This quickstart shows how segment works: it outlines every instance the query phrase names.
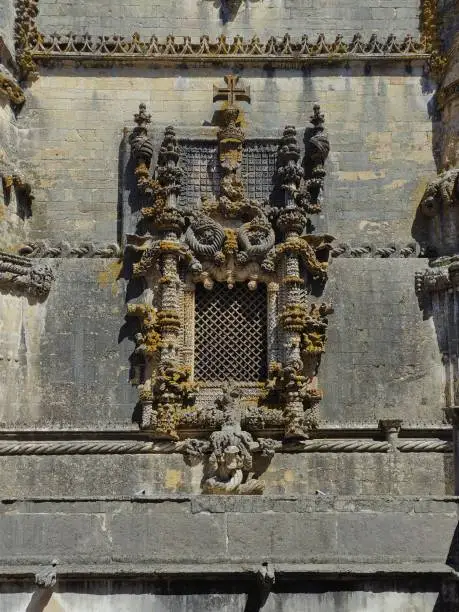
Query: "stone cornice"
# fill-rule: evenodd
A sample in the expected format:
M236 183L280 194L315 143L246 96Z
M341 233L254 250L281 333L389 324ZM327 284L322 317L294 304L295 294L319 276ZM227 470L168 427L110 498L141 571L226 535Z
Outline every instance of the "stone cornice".
M422 60L429 59L429 51L424 40L416 40L409 35L399 42L393 34L383 41L372 35L367 41L359 34L355 34L351 41L345 42L339 34L334 41L326 41L324 35L320 34L316 40L311 40L305 35L300 39L292 39L288 33L282 38L271 37L263 42L257 35L247 41L237 34L231 41L222 35L212 42L206 34L194 42L189 36L175 37L171 35L161 42L155 35L149 39L143 39L135 33L132 37L117 36L98 36L70 34L39 34L36 43L30 50L31 56L38 62L71 60L75 61L110 62L144 62L170 65L188 63L199 64L235 62L253 64L286 65L290 66L320 63L383 60L395 61Z
M0 288L4 287L25 293L33 296L40 297L46 296L50 289L54 276L52 271L47 265L33 265L31 261L27 258L0 251Z

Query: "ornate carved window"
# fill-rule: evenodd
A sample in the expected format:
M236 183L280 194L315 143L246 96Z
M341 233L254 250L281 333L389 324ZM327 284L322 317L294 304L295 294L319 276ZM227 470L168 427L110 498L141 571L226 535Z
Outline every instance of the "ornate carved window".
M303 131L304 157L293 126L287 126L278 138L262 137L246 140L237 101L250 102L250 88L233 75L226 75L224 87L214 87L214 101L224 100L217 128L209 126L205 139L186 138L179 142L173 126L166 127L154 171L149 171L155 146L147 130L150 119L143 104L135 116L136 127L130 135L140 209L143 217L138 234L128 234L127 245L136 259L132 265L133 276L145 278L142 301L128 304L128 314L139 318L140 330L135 336L132 382L139 387L140 425L155 436L175 440L191 454L209 452L204 488L209 493L261 493L265 484L250 475L254 448L270 454L280 441L253 440L251 431L276 431L286 440L305 439L316 425L314 407L322 396L316 376L324 346L331 305L311 299L312 280L323 284L327 277L327 260L333 236L306 233L310 228L309 215L319 213L329 143L319 105L314 105L311 126ZM211 435L182 443L191 430Z
M231 289L222 283L215 283L212 290L205 289L201 283L196 286L195 307L195 379L209 382L218 381L261 381L267 378L267 305L266 286L260 282L255 290L250 290L245 283L238 283Z

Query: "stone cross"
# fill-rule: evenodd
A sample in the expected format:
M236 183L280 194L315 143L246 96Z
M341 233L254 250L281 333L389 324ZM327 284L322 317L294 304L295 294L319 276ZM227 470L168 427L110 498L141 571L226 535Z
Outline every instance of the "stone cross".
M235 102L241 100L250 103L251 100L250 95L250 87L237 86L240 77L231 74L225 76L224 79L226 83L226 87L219 88L215 84L213 87L213 101L224 100L228 102L228 107L230 108L235 106Z

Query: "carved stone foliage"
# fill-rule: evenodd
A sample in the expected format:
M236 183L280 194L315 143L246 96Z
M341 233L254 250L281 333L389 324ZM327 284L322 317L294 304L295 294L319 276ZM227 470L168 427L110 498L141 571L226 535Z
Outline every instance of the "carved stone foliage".
M0 287L4 287L25 293L35 297L42 298L46 297L51 287L54 277L53 273L50 267L46 265L37 265L32 263L28 258L0 251Z
M21 80L28 77L33 78L37 76L37 66L34 59L32 50L42 39L38 32L36 25L36 20L38 13L38 0L16 0L15 40L16 57L16 61L19 68L19 75Z
M209 493L257 494L263 492L263 483L252 476L254 448L270 457L279 444L254 440L252 431L273 427L285 441L307 439L317 424L315 406L323 396L316 379L324 348L331 305L309 299L313 284L318 290L326 281L332 236L305 233L310 215L320 210L329 144L320 107L315 105L304 139L304 152L298 141L296 128L287 125L279 140L274 174L268 181L274 186L268 200L248 198L242 174L245 138L238 101L250 102L250 89L231 74L223 87L214 87L214 100L224 100L216 142L219 189L183 206L180 200L185 175L181 162L182 149L174 128L167 126L159 150L157 166L150 169L154 146L147 128L151 118L142 104L134 118L137 125L130 138L142 218L138 234L127 236L127 250L133 258L132 276L143 280L144 289L139 301L128 305L128 314L137 318L139 323L132 360L132 382L139 387L140 425L158 437L177 440L190 430L210 433L208 440L189 442L190 454L205 453L208 458L203 490ZM237 372L237 384L220 375L204 380L195 380L195 336L200 360L212 360L213 343L226 336L218 331L218 325L238 325L238 317L250 317L251 304L266 308L264 349L269 367L254 381L243 377L254 369L223 366L222 372ZM195 324L214 315L214 302L233 314L216 317L215 334L195 335ZM218 360L244 359L244 340L241 336L240 350L225 356L219 348ZM196 372L204 378L213 368L199 367ZM195 315L195 308L207 308L206 317ZM196 299L209 291L210 300ZM255 292L261 282L268 291ZM202 347L203 336L210 345ZM238 290L245 285L246 296ZM257 293L257 301L247 298Z

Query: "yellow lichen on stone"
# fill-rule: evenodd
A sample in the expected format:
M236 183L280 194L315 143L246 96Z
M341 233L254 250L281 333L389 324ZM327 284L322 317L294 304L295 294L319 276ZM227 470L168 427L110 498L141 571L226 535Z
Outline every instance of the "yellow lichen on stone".
M170 469L166 469L165 482L165 488L173 491L177 491L181 487L183 479L182 478L182 473L178 470Z
M122 261L116 260L118 261L112 261L105 266L104 269L99 272L98 277L98 282L101 287L105 288L111 285L112 292L113 296L118 295L119 289L118 284L118 280L121 272L122 266Z

